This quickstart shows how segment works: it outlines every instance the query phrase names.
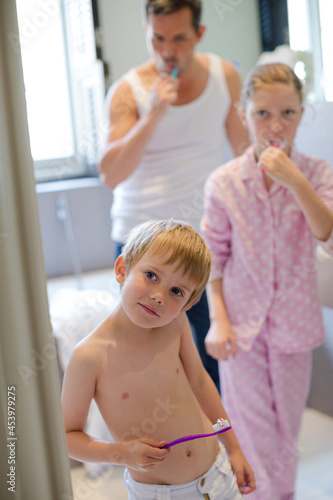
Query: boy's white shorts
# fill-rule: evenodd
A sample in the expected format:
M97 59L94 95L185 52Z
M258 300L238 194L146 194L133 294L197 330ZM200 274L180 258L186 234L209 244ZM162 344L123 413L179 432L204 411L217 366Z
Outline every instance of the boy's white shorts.
M221 445L220 450L214 462L207 472L198 478L188 483L173 485L159 485L143 483L135 481L130 475L126 468L124 475L124 480L128 490L128 499L131 500L219 500L239 500L243 498L239 490L226 453L225 448Z

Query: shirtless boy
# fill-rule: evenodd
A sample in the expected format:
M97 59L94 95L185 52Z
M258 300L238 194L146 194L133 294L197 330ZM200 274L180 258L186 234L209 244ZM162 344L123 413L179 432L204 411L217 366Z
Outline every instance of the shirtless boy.
M148 500L158 498L158 488L168 489L171 499L240 499L242 493L249 493L255 489L254 475L240 448L232 429L220 435L221 447L216 436L183 443L168 449L163 448L167 443L184 435L210 433L218 418L227 418L216 387L204 368L194 342L185 312L198 300L207 283L211 265L210 253L203 240L191 226L180 221L167 220L145 223L133 229L121 254L115 264L115 276L121 287L121 301L108 318L91 334L78 344L73 353L64 377L62 403L69 455L78 460L126 465L125 480L129 490L129 498ZM84 433L90 402L94 398L115 442L98 441Z

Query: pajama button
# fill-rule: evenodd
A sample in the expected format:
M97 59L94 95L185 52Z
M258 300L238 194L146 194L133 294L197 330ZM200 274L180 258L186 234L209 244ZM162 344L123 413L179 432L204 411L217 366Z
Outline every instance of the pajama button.
M203 487L205 484L205 478L203 478L202 480L201 478L200 485Z

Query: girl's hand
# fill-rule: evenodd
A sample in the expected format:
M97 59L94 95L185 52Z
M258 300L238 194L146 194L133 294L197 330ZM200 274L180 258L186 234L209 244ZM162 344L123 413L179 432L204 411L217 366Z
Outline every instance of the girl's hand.
M205 344L206 350L209 355L215 359L220 360L227 360L229 356L235 357L237 349L236 338L234 333L229 322L214 320L212 320L210 328L205 339Z
M150 470L164 462L165 459L171 450L169 449L162 449L167 443L167 441L161 441L150 438L141 438L129 441L122 442L121 451L121 456L119 462L135 470L142 472Z
M285 151L276 147L270 146L261 153L259 160L258 165L266 174L270 178L279 184L291 190L298 182L302 178L302 174L288 156Z
M230 461L232 469L236 476L236 480L240 491L243 495L251 493L256 487L254 472L244 456L240 449L238 451L230 455Z

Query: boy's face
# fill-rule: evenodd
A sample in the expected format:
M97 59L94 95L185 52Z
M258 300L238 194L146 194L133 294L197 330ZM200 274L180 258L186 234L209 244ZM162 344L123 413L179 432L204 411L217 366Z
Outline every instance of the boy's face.
M128 272L122 256L117 259L115 266L115 272L117 281L122 284L122 305L127 315L133 323L143 328L152 328L164 326L169 323L188 308L186 305L196 287L187 275L183 275L182 268L176 270L178 263L170 264L163 264L168 258L168 254L158 255L151 254L148 250L142 257Z
M179 68L179 76L185 71L192 59L196 44L200 41L205 30L205 26L199 26L197 32L192 23L192 13L189 7L185 7L180 10L167 15L157 15L149 14L145 28L148 51L154 60L159 72L163 72L170 73L175 65Z

